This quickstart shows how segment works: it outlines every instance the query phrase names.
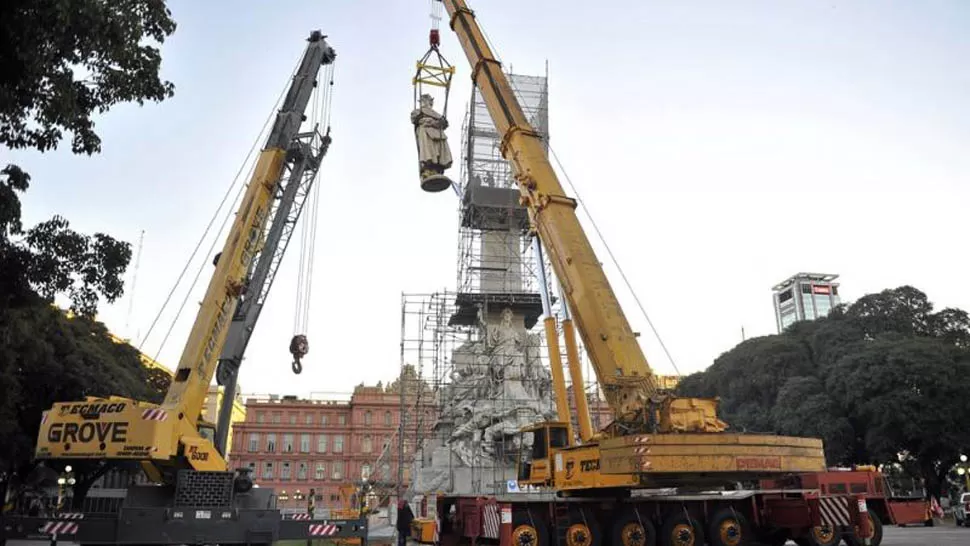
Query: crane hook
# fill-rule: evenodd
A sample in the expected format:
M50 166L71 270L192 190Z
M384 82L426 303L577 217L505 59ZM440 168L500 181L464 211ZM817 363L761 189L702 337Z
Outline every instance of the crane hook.
M302 365L301 360L308 352L308 341L306 336L302 334L293 335L289 348L290 353L292 354L294 359L291 367L294 374L300 374L302 371Z

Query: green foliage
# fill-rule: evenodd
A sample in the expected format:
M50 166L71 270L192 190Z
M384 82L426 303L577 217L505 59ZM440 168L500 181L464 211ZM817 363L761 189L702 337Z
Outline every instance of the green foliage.
M110 337L102 324L93 321L100 299L112 302L122 295L124 274L131 257L130 246L101 233L88 236L71 230L67 220L59 216L26 230L22 226L19 194L29 189L30 176L15 165L8 165L0 174L0 393L0 499L12 474L26 476L42 411L56 401L81 399L85 396L121 395L160 403L170 381L163 371L145 369L135 349ZM94 130L94 118L116 105L129 102L161 101L173 95L174 85L159 78L160 52L152 43L161 43L176 30L164 0L5 0L0 6L0 145L15 149L29 148L43 152L55 148L68 132L73 153L92 154L101 151L101 139ZM74 466L77 479L75 501L105 469L102 465L78 461ZM50 305L59 294L70 299L73 318Z
M0 4L0 121L0 143L11 148L31 148L43 151L55 148L66 130L72 134L71 144L73 152L90 154L100 151L101 141L95 132L93 117L120 103L130 102L161 101L173 94L173 85L159 78L161 59L160 51L152 43L161 43L174 32L176 26L163 0L6 0Z
M970 406L965 401L970 391L970 321L965 311L949 308L936 312L924 293L908 285L863 297L851 305L839 307L824 319L793 324L781 335L749 339L721 356L706 371L684 378L678 391L687 396L721 396L722 417L736 429L818 437L824 439L828 464L892 463L903 457L903 466L925 479L929 490L937 495L948 470L970 443Z
M0 307L25 304L38 295L51 303L58 294L65 294L71 300L71 310L78 314L94 316L101 297L111 303L123 294L124 274L131 257L130 244L118 241L103 233L96 233L92 236L81 234L71 230L68 221L60 216L56 216L25 231L20 220L21 205L18 194L28 187L30 177L14 166L8 166L0 175L0 264L4 273L0 286Z
M158 394L149 382L149 372L141 362L137 351L128 345L116 342L109 334L104 325L89 318L78 316L70 317L61 310L42 303L0 310L0 388L5 393L0 406L0 433L5 441L0 444L0 463L9 468L23 467L30 462L42 412L56 401L82 400L87 396L119 395L145 400L159 400Z

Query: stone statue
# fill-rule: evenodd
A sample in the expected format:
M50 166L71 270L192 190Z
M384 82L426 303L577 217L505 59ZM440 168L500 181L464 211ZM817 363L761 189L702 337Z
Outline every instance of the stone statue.
M440 192L451 186L453 182L443 173L446 169L450 168L453 162L446 136L444 131L448 126L447 119L433 109L433 96L424 93L420 98L420 107L411 112L411 120L414 127L419 159L421 183L422 189L429 192Z

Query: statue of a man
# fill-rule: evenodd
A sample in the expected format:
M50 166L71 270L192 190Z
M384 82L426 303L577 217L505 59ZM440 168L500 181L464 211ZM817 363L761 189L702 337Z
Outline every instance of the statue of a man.
M445 170L451 167L453 161L445 132L448 126L447 119L433 109L433 96L424 93L420 98L420 106L411 112L411 120L414 126L420 166L421 187L426 191L433 192L443 191L452 185L452 181L444 174Z

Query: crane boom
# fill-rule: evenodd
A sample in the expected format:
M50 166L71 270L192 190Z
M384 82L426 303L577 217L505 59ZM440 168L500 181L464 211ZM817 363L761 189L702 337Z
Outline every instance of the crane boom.
M463 0L442 0L450 17L451 28L457 35L473 71L473 80L482 94L487 108L502 139L502 155L512 165L524 205L528 208L533 225L546 249L552 266L563 287L563 294L573 312L581 337L607 401L619 417L641 410L657 390L652 370L578 219L575 200L567 196L546 154L541 137L529 123L514 95L508 79L487 43L473 13Z
M163 403L163 408L177 410L193 425L199 417L211 380L215 372L237 301L247 288L244 282L252 264L263 243L262 237L283 170L287 152L303 121L305 111L315 84L320 66L333 61L334 53L317 31L311 38L264 148L261 152L237 214L207 289L181 358L172 384Z
M209 426L199 420L212 378L220 368L220 384L226 384L230 410L237 369L310 186L329 143L329 136L320 135L316 126L308 133L299 133L321 67L333 62L336 54L319 31L313 31L264 146L259 155L221 252L216 257L214 270L165 399L160 406L141 401L115 397L105 399L89 397L85 402L57 402L42 418L35 455L39 459L139 460L153 481L173 481L178 470L189 468L199 471L225 472L224 444L230 419L222 419L218 450L210 440Z

